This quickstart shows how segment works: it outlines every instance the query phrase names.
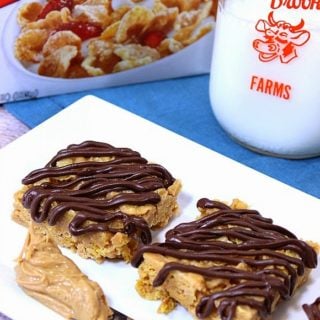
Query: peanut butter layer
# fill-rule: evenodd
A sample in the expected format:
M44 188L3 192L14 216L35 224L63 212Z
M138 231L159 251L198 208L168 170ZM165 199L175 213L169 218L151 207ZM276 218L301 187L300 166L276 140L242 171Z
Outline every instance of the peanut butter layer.
M38 229L31 225L24 247L18 259L18 263L16 267L16 280L18 284L27 294L53 310L68 319L87 320L105 320L113 314L108 305L101 289L97 283L88 279L70 259L63 255L55 243Z
M177 301L199 319L252 320L269 319L280 301L289 299L306 280L310 272L317 264L317 256L315 250L305 242L298 240L294 234L282 227L273 224L272 220L261 216L257 210L249 210L241 201L236 201L230 206L218 201L214 201L203 198L198 201L198 206L203 216L195 221L181 224L167 232L165 242L156 244L142 246L136 253L132 261L133 266L138 267L140 277L137 283L136 288L140 295L148 299L159 299L163 301L159 311L164 312L169 312Z
M177 197L181 187L180 183L161 165L148 163L139 153L127 148L117 148L105 143L90 141L86 141L77 145L71 145L57 153L45 167L33 171L23 179L24 187L16 193L14 206L13 219L17 222L27 226L32 220L42 227L42 232L46 233L58 244L69 248L84 257L101 261L107 258L121 258L129 261L139 243L151 243L151 237L150 228L157 228L165 226L178 211Z

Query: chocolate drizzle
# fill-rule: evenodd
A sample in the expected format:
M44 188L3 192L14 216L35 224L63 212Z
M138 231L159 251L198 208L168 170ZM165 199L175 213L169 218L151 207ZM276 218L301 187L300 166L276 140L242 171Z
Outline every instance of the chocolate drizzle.
M304 303L303 308L309 320L319 320L320 318L320 297L318 297L313 303L309 304L305 304Z
M298 276L304 275L305 268L315 268L317 264L317 257L315 251L306 243L297 239L294 234L282 227L273 224L272 220L262 217L258 211L246 209L234 209L218 201L212 201L205 198L199 200L197 204L198 208L214 210L214 212L195 221L181 224L168 231L164 243L141 246L133 258L131 264L136 267L141 263L145 252L157 253L166 256L193 261L208 261L208 267L199 266L195 262L188 264L177 261L166 263L154 279L153 286L161 286L171 271L175 270L200 274L207 279L225 279L229 284L226 289L204 296L199 302L196 308L196 315L200 318L206 318L213 312L217 312L222 320L229 320L233 319L238 305L246 305L257 310L259 315L263 319L267 318L272 311L273 302L278 294L284 300L291 296L295 288Z
M108 144L94 141L86 141L78 145L74 144L58 152L45 167L31 172L21 181L27 185L31 185L23 197L23 205L30 210L32 219L39 223L47 221L49 225L54 225L68 212L73 209L74 215L69 225L69 230L71 234L76 236L90 232L108 231L114 233L119 231L131 235L138 235L143 243L151 243L151 234L147 223L143 218L126 214L120 211L119 206L124 205L134 205L157 204L160 200L160 196L154 191L160 188L166 188L173 184L174 179L168 171L160 165L147 163L146 159L142 158L139 153L127 148L116 148Z

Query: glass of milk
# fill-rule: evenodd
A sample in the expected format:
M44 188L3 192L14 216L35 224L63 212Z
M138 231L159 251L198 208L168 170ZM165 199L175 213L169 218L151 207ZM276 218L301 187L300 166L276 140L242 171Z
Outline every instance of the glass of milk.
M320 0L219 0L210 81L210 97L213 111L218 121L231 137L243 145L259 152L287 158L305 158L320 155Z

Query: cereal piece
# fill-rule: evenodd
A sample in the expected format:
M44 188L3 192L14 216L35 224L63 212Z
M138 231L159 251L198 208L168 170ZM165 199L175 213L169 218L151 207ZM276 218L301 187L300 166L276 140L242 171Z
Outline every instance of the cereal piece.
M77 35L70 31L59 31L50 36L44 45L43 48L42 52L44 57L45 57L52 54L57 50L67 45L76 46L79 52L81 49L81 39Z
M118 43L122 43L126 41L131 37L136 37L144 31L154 17L154 15L151 10L148 9L141 6L136 6L129 10L123 17L120 23L119 27L115 36L115 41Z
M201 13L197 10L192 10L194 11L187 11L180 13L175 22L175 30L179 30L186 27L191 26L192 26L198 22L199 13Z
M113 54L113 49L114 47L112 43L102 40L92 40L89 45L89 50L87 58L82 62L82 67L87 71L89 75L93 76L97 76L102 75L106 73L110 73L113 71L114 67L120 60L120 58Z
M136 44L130 44L128 45L117 45L114 51L115 55L116 54L124 60L136 60L143 59L149 56L152 61L159 59L159 53L154 49Z
M34 29L32 30L27 30L21 33L18 37L15 43L15 55L17 59L23 62L33 62L35 63L40 61L42 56L41 51L43 46L47 40L49 36L49 32L47 30L39 29Z
M90 76L86 70L80 65L79 64L79 63L72 61L70 66L67 71L66 77L69 78L81 78L88 77Z
M248 204L241 200L236 198L237 199L233 199L231 205L229 206L233 209L246 209L248 208ZM206 212L208 215L208 209L206 209L199 207L200 212L203 211L201 212Z
M102 290L96 282L92 281L75 265L73 261L63 255L56 244L39 230L32 224L29 229L29 232L23 249L18 259L18 263L15 269L16 273L16 280L18 284L27 294L63 316L64 318L82 320L105 320L113 314L108 305Z
M58 77L64 78L67 77L67 73L72 61L78 54L78 47L71 45L66 45L54 51L43 59L39 65L38 73L43 76Z
M186 45L189 45L193 43L198 40L211 31L213 27L211 23L209 23L205 25L197 28L193 31L189 38L183 42L185 46Z
M132 8L129 6L124 5L113 11L112 12L111 14L112 22L113 23L121 20L124 15Z
M100 38L101 39L106 40L110 40L114 38L118 30L120 25L120 21L118 21L110 25L101 33Z
M57 29L61 24L69 22L72 20L71 14L69 9L65 7L59 11L52 11L48 13L44 19L40 19L34 22L28 23L25 27L25 28L30 29L45 29L49 31L51 31Z
M193 10L188 12L184 12L180 13L180 17L177 20L177 26L180 22L181 27L190 26L188 25L198 24L210 15L210 12L213 5L213 1L209 0L208 2L204 3L200 6L198 10Z
M180 42L176 40L171 38L167 38L162 41L160 45L157 49L161 56L162 57L175 53L179 51L184 47Z
M77 145L72 145L58 152L54 158L43 168L33 171L23 179L24 187L15 195L15 208L13 214L13 220L26 226L33 220L42 233L47 234L57 243L73 250L83 257L94 259L99 262L106 258L130 260L139 243L150 243L151 237L150 228L159 228L165 226L178 211L177 198L180 188L180 182L174 179L165 168L157 164L148 163L139 153L127 148L116 148L105 143L91 141L87 141Z
M154 0L153 7L152 6L152 11L155 15L156 14L162 11L169 9L166 5L163 4L161 0ZM175 7L173 8L177 8L177 9L179 8Z
M87 75L94 76L100 76L105 74L105 73L102 68L94 66L94 61L95 63L96 59L97 58L88 56L88 57L84 59L81 65L84 70L89 74Z
M176 304L175 300L169 297L165 297L162 301L162 302L159 307L157 311L159 313L167 314L171 312L176 306Z
M261 216L256 210L247 209L245 204L240 201L234 201L232 207L218 201L214 201L203 198L199 200L197 205L202 213L202 217L195 221L180 224L167 232L165 242L142 246L136 253L132 260L133 266L139 266L139 272L140 278L137 283L136 288L140 295L149 299L161 299L163 304L173 299L182 305L194 316L201 319L214 319L253 320L268 319L280 301L289 299L306 281L311 270L317 266L317 255L314 249L305 242L297 239L291 232L282 227L273 224L272 220ZM165 306L161 308L166 310Z
M144 65L148 64L152 62L150 58L147 57L142 59L136 60L126 60L118 62L114 67L113 71L115 72L119 72L131 69Z
M198 8L199 6L203 1L204 0L161 0L163 4L164 4L168 7L178 7L180 12L184 11L188 11L193 10Z
M40 3L36 2L29 2L31 3L26 3L22 5L17 14L17 20L20 27L24 27L28 23L36 21L38 16L40 13L42 9L42 5Z
M112 21L109 10L109 2L106 0L88 0L80 4L75 6L72 13L74 18L89 22L96 23L97 23L104 27L109 25Z
M208 1L202 4L201 5L199 8L198 21L196 22L200 23L205 19L210 16L213 5L213 0L208 0Z
M175 23L174 27L175 31L173 35L173 38L182 43L186 46L192 43L197 40L208 32L212 30L213 24L213 18L209 19L212 20L203 25L203 21L210 16L210 13L213 3L212 1L207 1L209 2L202 4L198 10L193 10L189 12L184 12L180 13Z
M155 49L144 46L133 44L127 45L118 45L113 52L123 60L116 64L113 71L117 72L145 65L160 59L160 53Z
M177 18L179 13L177 8L165 8L164 10L160 10L154 11L154 18L150 22L147 28L147 29L152 30L160 30L164 33L166 34L173 29L174 24Z

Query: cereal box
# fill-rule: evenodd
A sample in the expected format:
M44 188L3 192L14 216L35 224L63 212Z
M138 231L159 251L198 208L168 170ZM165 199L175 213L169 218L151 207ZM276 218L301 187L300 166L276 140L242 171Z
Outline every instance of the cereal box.
M1 69L0 84L0 103L15 101L77 91L193 75L209 72L212 48L217 0L19 0L0 0L0 28L1 38L0 65Z

